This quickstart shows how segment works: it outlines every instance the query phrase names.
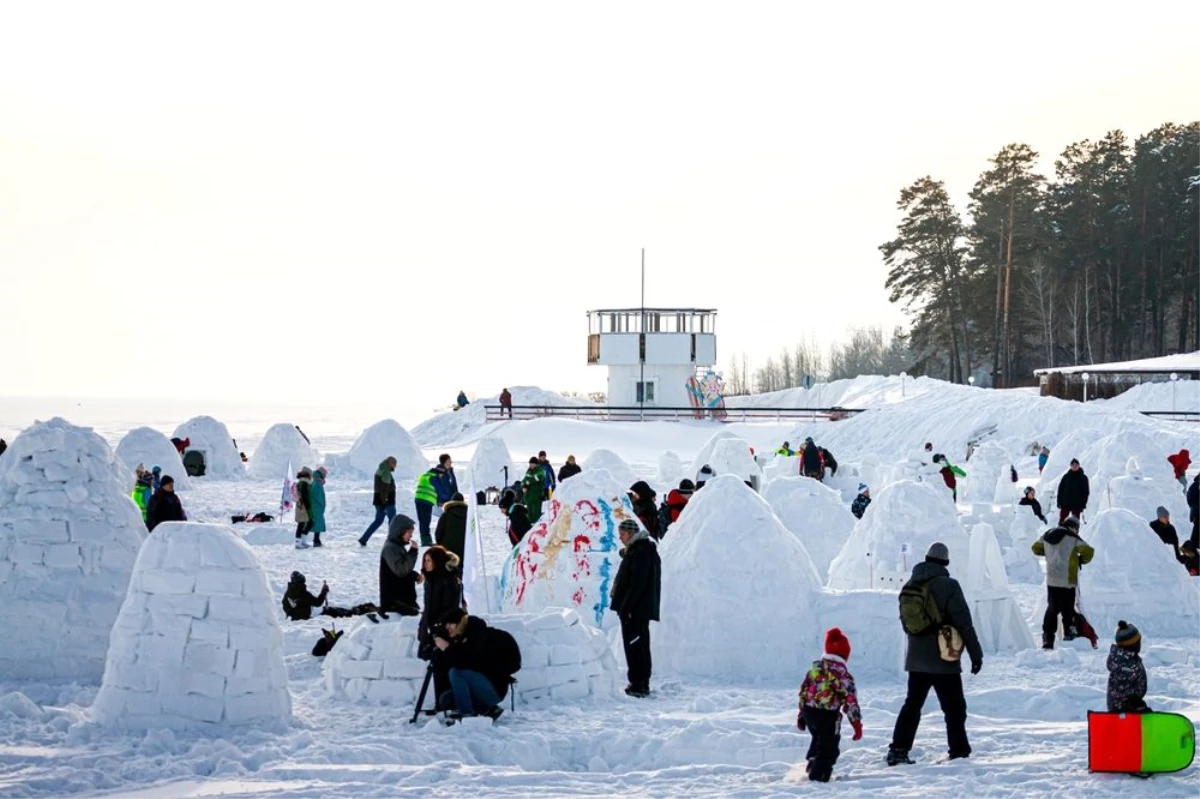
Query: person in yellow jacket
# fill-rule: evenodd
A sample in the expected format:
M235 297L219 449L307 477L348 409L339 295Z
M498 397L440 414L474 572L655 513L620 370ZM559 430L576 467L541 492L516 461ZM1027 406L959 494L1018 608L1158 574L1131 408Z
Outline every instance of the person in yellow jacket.
M1047 607L1043 620L1043 649L1053 649L1057 628L1057 617L1061 615L1064 632L1064 640L1071 640L1079 636L1075 605L1078 576L1081 565L1089 563L1094 555L1094 549L1079 536L1079 520L1074 516L1070 516L1059 526L1047 532L1031 545L1033 555L1046 558Z
M138 476L136 484L131 493L131 497L140 510L143 522L147 520L147 511L149 500L152 494L152 485L153 477L152 473L143 470Z
M414 503L418 518L418 523L421 545L425 547L433 545L431 526L432 515L434 506L438 504L438 496L434 481L439 479L440 475L436 467L428 470L419 476L414 496Z

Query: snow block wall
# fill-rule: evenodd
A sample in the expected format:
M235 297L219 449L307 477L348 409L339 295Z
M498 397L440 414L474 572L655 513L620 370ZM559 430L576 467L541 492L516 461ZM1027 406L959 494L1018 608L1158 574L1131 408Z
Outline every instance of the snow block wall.
M57 418L32 425L14 439L0 461L0 603L9 645L0 650L0 674L9 679L74 679L93 682L101 677L109 634L121 606L146 529L130 495L132 484L103 439L92 431Z
M500 607L504 613L534 612L553 607L575 608L590 624L600 626L609 607L612 582L619 564L617 528L622 520L636 518L625 490L607 471L586 469L578 475L561 483L553 499L544 507L542 519L530 530L509 556L501 572Z
M549 701L555 704L592 697L608 698L614 696L622 675L603 632L583 622L575 611L558 608L535 614L498 615L485 619L489 625L512 633L522 653L522 668L515 676L517 697L524 702ZM391 705L409 705L416 701L428 664L417 657L417 622L413 617L395 617L377 624L361 621L325 658L322 671L328 693L343 699ZM428 694L424 706L432 708L437 698Z
M797 678L812 660L813 647L800 644L819 640L813 610L822 584L805 547L776 517L767 502L734 475L719 475L697 492L663 541L661 549L662 571L661 622L654 634L654 661L671 673L721 678Z
M603 471L607 473L609 481L614 481L621 489L622 496L639 479L626 461L613 451L606 449L598 449L591 453L581 466L584 473L592 471Z
M827 576L830 564L844 546L857 520L845 504L840 493L813 479L802 477L788 477L770 481L762 494L778 518L804 545L823 584Z
M226 525L171 522L158 526L142 547L118 621L112 630L102 685L92 708L93 719L104 725L132 729L189 729L247 722L286 720L292 715L281 631L276 615L277 601L271 593L266 576L252 550Z
M524 470L518 471L504 440L498 436L488 436L479 441L470 461L467 479L459 483L464 495L473 481L477 491L483 491L490 487L502 489L511 484L523 475ZM506 485L505 481L505 468L508 469Z
M254 480L271 480L281 482L285 475L290 479L294 479L300 468L306 466L313 470L320 465L320 454L304 438L292 423L278 423L269 428L250 459L247 470Z
M177 451L166 435L159 431L149 427L138 427L129 431L117 445L116 456L125 469L123 476L129 481L130 491L134 484L136 467L141 463L148 471L156 465L162 467L162 474L174 477L176 491L191 489L191 483Z
M816 597L810 608L816 639L795 642L804 660L814 661L823 653L824 631L834 626L840 627L851 643L852 651L849 668L856 677L872 673L891 676L903 675L907 638L899 622L897 593L890 591L840 591L826 590Z
M183 439L190 439L190 445L186 451L199 451L204 454L206 466L205 476L214 479L238 479L244 477L246 472L239 453L227 428L223 423L209 416L198 416L185 422L177 427L172 437Z
M391 419L386 419L372 425L362 432L347 453L326 455L325 464L332 473L353 477L371 477L384 459L390 456L395 457L398 464L393 477L399 480L414 480L431 467L430 463L412 436L398 423Z
M913 565L922 561L929 546L936 541L944 542L950 550L952 575L967 566L968 538L957 517L955 508L939 478L939 485L906 481L894 483L875 494L870 509L856 525L845 545L830 565L828 587L838 589L899 588L909 579Z
M1009 588L1004 561L992 527L987 524L977 524L970 532L966 577L961 584L971 610L973 623L985 654L1012 653L1035 647L1035 643L1031 632Z

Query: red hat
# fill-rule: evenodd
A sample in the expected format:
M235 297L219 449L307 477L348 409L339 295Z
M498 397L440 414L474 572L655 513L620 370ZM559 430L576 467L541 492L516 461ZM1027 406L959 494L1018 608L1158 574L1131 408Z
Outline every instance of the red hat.
M836 655L840 657L844 660L848 660L851 652L851 646L849 641L843 633L838 627L833 627L828 630L825 637L825 644L824 649L826 653Z

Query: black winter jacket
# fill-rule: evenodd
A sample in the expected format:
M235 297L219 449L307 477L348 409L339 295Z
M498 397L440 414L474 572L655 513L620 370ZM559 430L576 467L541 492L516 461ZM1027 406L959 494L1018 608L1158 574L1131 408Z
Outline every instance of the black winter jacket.
M328 587L324 586L319 594L315 596L308 591L305 583L289 582L282 600L282 607L288 618L292 620L311 620L313 608L324 605L328 592Z
M395 517L390 525L387 540L382 550L379 569L380 608L385 611L394 611L406 615L417 615L416 580L417 575L414 570L418 556L418 549L415 543L406 548L401 539L403 531L413 526L413 520L402 514Z
M941 614L943 622L956 628L962 637L966 651L973 663L982 663L983 653L973 626L970 610L960 585L956 580L950 577L946 567L926 561L916 565L912 572L912 581L919 583L928 583L928 589ZM908 635L905 668L907 672L938 674L956 674L962 672L961 661L946 661L941 658L935 629L919 635Z
M533 526L528 517L528 510L524 504L518 502L511 505L508 512L508 534L511 544L516 547L527 533Z
M445 570L424 574L424 602L418 631L419 653L426 660L429 653L428 646L432 644L432 637L429 633L430 627L438 621L446 611L462 606L462 588L460 575L458 570L460 562L456 557L452 557Z
M613 583L611 598L611 608L621 617L640 621L659 620L661 585L661 562L656 544L647 537L634 539L622 552L622 560Z
M561 482L568 478L580 473L583 469L577 464L568 462L561 467L558 473L558 481Z
M373 507L382 507L395 506L396 502L396 487L394 475L391 483L384 483L377 474L374 479Z
M166 491L161 488L152 495L147 505L146 524L149 531L153 531L158 524L170 521L187 521L180 499L175 493Z
M1086 508L1090 492L1089 480L1081 468L1077 472L1069 470L1064 474L1059 483L1056 494L1056 507L1060 509L1076 509L1081 510Z
M504 698L508 691L510 675L501 673L497 669L497 655L493 648L492 629L480 617L468 616L466 626L462 635L449 641L450 645L442 654L442 660L449 667L476 671L486 676L492 684L500 698Z
M443 507L443 512L438 521L435 532L435 542L455 554L461 561L465 545L467 522L468 507L465 502L457 501L447 502Z
M1035 498L1026 497L1021 498L1018 504L1022 506L1030 506L1036 518L1038 518L1043 524L1049 524L1046 518L1043 514L1042 508L1039 501Z

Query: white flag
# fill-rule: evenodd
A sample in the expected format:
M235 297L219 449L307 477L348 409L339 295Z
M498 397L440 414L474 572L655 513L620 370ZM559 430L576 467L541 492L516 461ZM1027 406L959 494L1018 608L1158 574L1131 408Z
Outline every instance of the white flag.
M478 613L486 607L488 613L492 612L490 591L488 589L482 542L479 530L477 504L473 473L472 473L468 498L467 528L462 563L462 573L464 597L471 612Z

